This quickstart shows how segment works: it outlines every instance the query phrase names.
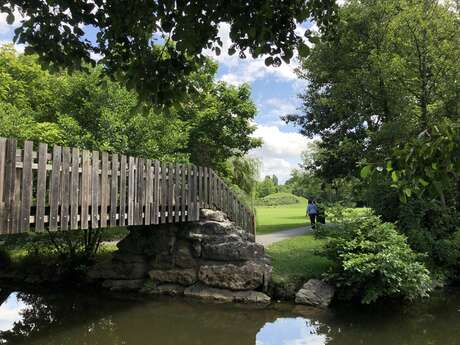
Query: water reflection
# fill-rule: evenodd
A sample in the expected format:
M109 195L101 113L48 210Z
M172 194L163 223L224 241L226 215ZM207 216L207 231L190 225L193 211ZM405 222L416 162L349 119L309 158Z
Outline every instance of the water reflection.
M380 345L396 344L415 345L460 345L460 292L419 306L400 309L396 312L388 308L384 310L353 310L349 308L327 312L309 308L301 308L288 305L275 305L268 308L259 308L229 305L208 305L182 299L161 299L157 300L109 298L105 295L98 296L94 292L86 291L79 294L68 294L60 292L55 294L43 294L13 293L0 296L0 344L57 345L223 345L351 345L359 344Z
M256 345L323 345L327 344L327 336L320 333L320 323L317 321L313 321L300 317L293 318L278 318L273 322L269 322L264 325L257 335L256 340Z
M14 292L9 295L6 299L0 306L0 331L6 331L11 329L16 321L21 321L21 312L29 307L28 305L18 297L18 293Z

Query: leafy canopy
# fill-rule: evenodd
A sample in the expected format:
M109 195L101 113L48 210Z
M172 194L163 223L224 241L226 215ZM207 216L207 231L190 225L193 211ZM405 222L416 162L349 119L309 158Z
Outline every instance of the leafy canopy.
M224 175L231 174L225 162L232 156L242 157L247 151L260 145L260 141L250 136L255 129L251 123L256 113L256 108L250 97L250 88L246 85L236 87L213 81L217 66L208 60L201 70L188 77L198 84L203 92L187 99L182 109L170 108L159 109L146 102L140 107L137 93L128 90L121 84L104 78L100 66L89 69L88 73L69 74L65 72L51 74L41 68L35 55L18 55L12 46L0 46L0 137L14 136L21 140L28 139L54 144L79 147L92 150L102 150L150 158L194 163L214 168Z
M16 31L15 42L27 44L26 51L37 53L42 63L56 67L66 67L72 70L80 69L86 64L95 64L95 55L100 57L105 73L114 78L124 81L129 88L133 88L156 103L164 104L173 101L172 94L188 93L193 86L184 82L183 78L198 68L203 61L203 49L208 48L220 54L223 43L218 34L218 24L225 21L231 25L230 34L233 43L227 51L231 55L236 53L243 59L247 54L256 57L267 54L266 65L280 66L282 60L289 63L297 47L302 51L308 50L302 39L296 32L296 25L313 17L320 27L327 27L332 23L337 6L335 0L243 1L208 0L204 1L180 1L166 0L122 1L84 0L31 1L11 0L0 2L0 12L7 13L7 20L10 24L15 20L14 11L18 10L24 17ZM96 31L96 36L91 39L85 34L89 30Z

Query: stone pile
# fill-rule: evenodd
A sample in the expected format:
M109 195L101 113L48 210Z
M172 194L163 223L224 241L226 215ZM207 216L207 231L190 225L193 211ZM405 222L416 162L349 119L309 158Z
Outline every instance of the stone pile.
M272 268L269 260L266 256L262 245L255 243L253 236L229 221L226 215L219 211L202 209L200 222L161 225L131 228L129 235L117 244L118 248L110 261L96 265L89 273L89 278L101 282L104 287L113 290L135 290L149 294L182 295L223 302L270 303L270 297L265 294L271 275Z

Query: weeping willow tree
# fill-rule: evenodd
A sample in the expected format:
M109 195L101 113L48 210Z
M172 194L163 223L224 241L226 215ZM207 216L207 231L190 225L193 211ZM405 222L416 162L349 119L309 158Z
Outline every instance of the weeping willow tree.
M245 194L241 197L250 205L251 209L255 210L254 209L254 205L256 190L256 186L258 175L259 177L261 163L258 159L247 156L241 157L233 157L228 160L229 167L230 173L231 178L230 179L231 184L237 186L239 190Z

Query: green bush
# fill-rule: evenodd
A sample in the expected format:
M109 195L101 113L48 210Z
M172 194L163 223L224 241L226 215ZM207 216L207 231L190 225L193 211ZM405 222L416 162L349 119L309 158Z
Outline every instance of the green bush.
M372 209L368 208L346 207L340 203L334 203L332 204L326 204L326 216L328 223L341 223L345 221L348 221L355 218L360 216L364 216L372 214Z
M306 203L306 200L289 193L274 193L257 200L257 205L260 206L273 206L286 205L297 204L302 202Z
M350 299L358 296L363 304L374 302L381 298L390 297L404 298L410 300L426 296L430 290L431 281L428 270L420 260L421 256L412 251L408 244L405 236L398 233L394 225L390 223L383 223L380 218L372 214L363 215L341 223L339 231L335 231L325 247L323 254L335 264L332 269L327 275L328 280L334 283L338 289L340 298Z

